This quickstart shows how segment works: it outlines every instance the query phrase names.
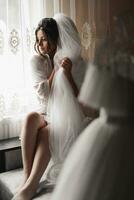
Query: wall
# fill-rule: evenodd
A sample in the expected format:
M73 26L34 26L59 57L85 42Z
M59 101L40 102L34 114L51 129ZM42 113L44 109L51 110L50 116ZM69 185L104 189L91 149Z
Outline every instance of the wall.
M104 38L107 31L109 28L111 32L112 31L113 25L113 16L121 14L123 12L133 8L134 10L134 0L48 0L42 0L44 3L44 12L45 10L44 16L53 16L54 13L58 12L62 12L66 14L71 17L76 24L77 27L82 41L82 54L84 58L91 59L94 57L94 51L96 47L97 44Z
M132 0L117 0L119 1L115 0L111 0L110 3L110 22L111 32L113 29L113 22L114 24L113 18L114 16L118 16L124 13L125 15L125 13L131 11L129 10L134 10L134 1Z

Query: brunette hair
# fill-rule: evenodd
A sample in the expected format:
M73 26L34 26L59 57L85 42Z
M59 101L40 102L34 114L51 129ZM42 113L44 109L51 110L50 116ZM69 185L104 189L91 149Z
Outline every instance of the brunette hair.
M57 25L56 21L52 18L43 18L38 24L38 25L35 31L35 36L36 42L35 40L34 48L37 53L41 54L38 47L37 43L38 43L37 33L40 29L41 30L46 34L49 46L51 46L51 44L57 45L58 40L59 38L59 34Z

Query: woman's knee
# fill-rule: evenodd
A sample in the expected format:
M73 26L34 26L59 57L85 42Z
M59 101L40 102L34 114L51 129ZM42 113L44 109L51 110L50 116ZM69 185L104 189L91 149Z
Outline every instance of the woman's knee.
M27 124L31 125L29 124L34 125L36 123L38 123L39 125L40 119L41 118L39 113L35 112L32 112L28 114L25 119L25 124Z
M22 127L21 133L21 137L25 137L27 135L28 137L32 134L34 133L34 135L36 134L37 136L39 132L42 127L45 127L45 121L43 120L43 116L36 112L32 112L28 114L25 119L24 123Z
M28 114L25 120L25 125L28 126L36 127L38 129L42 128L47 126L47 122L45 120L43 115L36 112L32 112Z

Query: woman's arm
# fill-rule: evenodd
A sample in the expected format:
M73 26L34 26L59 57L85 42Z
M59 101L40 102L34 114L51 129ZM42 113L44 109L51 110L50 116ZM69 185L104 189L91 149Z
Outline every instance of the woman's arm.
M40 99L44 99L48 98L48 97L50 90L50 86L52 81L53 75L51 74L55 73L52 71L52 67L50 65L47 57L43 57L38 55L36 55L32 57L31 62L31 71L33 86L37 95L39 98Z
M76 84L73 78L71 71L72 67L72 63L70 59L66 57L62 59L64 60L61 61L61 65L65 70L65 74L71 85L75 95L77 97L79 92Z
M49 83L49 87L51 88L52 83L55 72L54 68L48 79Z

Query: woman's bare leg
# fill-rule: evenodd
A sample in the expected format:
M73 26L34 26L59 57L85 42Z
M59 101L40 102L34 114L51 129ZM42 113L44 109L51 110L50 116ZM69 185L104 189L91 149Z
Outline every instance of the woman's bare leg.
M32 199L32 198L35 193L38 186L40 180L49 162L50 158L49 144L48 139L48 129L47 127L43 127L38 133L38 137L36 147L35 154L31 171L30 175L24 185L21 189L13 199L16 200L28 200Z
M31 172L35 151L37 140L38 132L41 127L45 126L45 122L43 118L44 117L39 114L34 112L28 115L24 123L24 125L21 132L21 137L22 155L23 162L24 174L24 183L27 180Z

